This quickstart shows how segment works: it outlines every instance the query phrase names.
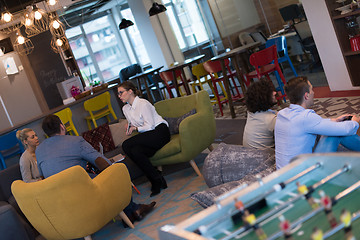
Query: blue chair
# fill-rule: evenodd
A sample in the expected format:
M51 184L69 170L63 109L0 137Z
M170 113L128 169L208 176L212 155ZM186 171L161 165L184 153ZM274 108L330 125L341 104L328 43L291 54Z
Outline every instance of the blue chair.
M6 164L5 163L5 159L9 158L18 154L22 154L24 152L24 148L22 144L16 137L16 131L18 130L12 130L14 131L8 133L1 136L0 137L0 158L1 164L0 168L3 169L7 168Z
M287 44L286 41L286 37L282 36L279 37L273 38L272 39L268 39L266 43L266 48L267 48L273 45L276 45L279 57L278 56L278 61L280 64L286 61L288 61L289 64L296 78L298 75L292 63L288 54ZM280 57L279 53L280 53L282 52L284 56L282 56Z

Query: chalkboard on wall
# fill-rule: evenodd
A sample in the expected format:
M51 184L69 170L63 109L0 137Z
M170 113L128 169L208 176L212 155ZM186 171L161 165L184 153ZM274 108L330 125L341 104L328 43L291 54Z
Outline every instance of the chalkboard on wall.
M58 90L56 84L57 83L61 82L69 77L66 70L62 60L59 54L53 52L50 45L52 37L50 31L45 32L30 38L34 45L34 49L32 53L28 55L29 60L46 101L50 110L63 104L62 99Z

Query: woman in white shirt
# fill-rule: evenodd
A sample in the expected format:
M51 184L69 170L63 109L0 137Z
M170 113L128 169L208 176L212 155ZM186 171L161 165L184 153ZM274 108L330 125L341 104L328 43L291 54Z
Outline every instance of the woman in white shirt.
M272 83L264 79L259 80L261 81L254 82L250 85L245 95L245 103L248 111L246 124L244 129L243 140L243 146L259 149L273 148L275 147L274 134L274 128L276 120L277 114L276 112L270 109L270 108L276 104L276 99L275 97L276 93Z
M25 128L25 129L17 131L16 135L17 137L21 142L24 146L26 150L25 151L21 156L19 161L22 178L24 182L35 182L43 179L39 172L36 158L35 153L36 148L39 144L39 142L38 138L36 134L33 130L29 128Z
M134 84L128 81L125 81L118 86L118 96L125 104L122 109L125 116L128 122L128 125L126 134L131 135L133 131L137 131L140 133L124 141L122 147L124 151L144 173L152 184L150 197L159 194L161 190L167 188L167 185L165 180L157 170L151 163L149 159L152 156L160 149L170 141L170 134L168 124L156 111L154 106L148 101L146 99L142 99L137 96L141 93L136 88Z

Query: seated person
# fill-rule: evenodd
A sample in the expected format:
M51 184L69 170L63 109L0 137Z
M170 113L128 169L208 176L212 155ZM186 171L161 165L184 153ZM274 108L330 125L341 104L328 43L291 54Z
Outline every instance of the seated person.
M288 81L285 87L285 91L291 103L289 107L279 111L275 125L275 156L277 169L281 168L287 165L293 157L307 153L312 153L316 141L317 135L323 135L318 143L314 152L333 152L337 151L338 145L341 144L345 147L356 152L360 150L360 138L356 133L359 127L360 118L356 115L352 116L347 114L334 119L325 119L316 114L314 110L310 109L314 102L314 92L311 84L306 77L297 77ZM345 121L348 117L352 118L349 121Z
M33 130L29 128L24 128L26 129L19 130L17 131L16 136L21 142L24 145L25 149L24 153L21 155L19 163L20 167L20 169L23 181L28 183L31 182L35 182L43 179L39 172L36 158L35 153L36 148L39 144L39 140L37 135L36 134Z
M42 128L49 137L40 144L36 150L36 154L40 174L46 178L58 173L75 165L79 165L85 169L87 162L89 162L97 167L101 171L110 166L110 161L104 156L98 152L87 142L81 136L74 136L66 135L66 128L57 115L49 115L42 121ZM136 204L131 200L128 206L124 209L124 213L128 216L131 221L140 220L155 207L156 202L153 202L147 205L143 204Z
M276 99L275 97L276 93L272 84L268 80L262 80L252 83L249 87L245 95L245 103L248 111L247 114L247 119L243 135L243 146L250 147L258 149L273 148L275 146L274 139L274 129L276 118L276 112L270 109L270 108L276 104Z
M139 98L140 92L131 81L125 81L118 86L118 96L123 103L125 103L122 109L125 116L128 122L128 129L126 133L127 135L131 135L133 131L137 131L140 133L124 141L122 145L123 150L131 159L144 173L151 183L151 193L150 197L154 196L160 193L162 188L163 189L167 188L167 184L163 176L159 172L151 163L149 159L153 155L170 141L170 133L167 122L157 113L155 107L150 102L145 99Z

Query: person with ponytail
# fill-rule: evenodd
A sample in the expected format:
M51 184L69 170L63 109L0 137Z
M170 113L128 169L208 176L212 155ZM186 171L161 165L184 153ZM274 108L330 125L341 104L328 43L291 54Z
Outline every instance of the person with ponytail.
M21 155L19 163L20 165L20 169L23 181L28 183L31 182L35 182L43 179L39 172L36 158L35 153L36 148L39 144L39 140L36 134L33 130L29 128L25 128L25 129L17 131L16 136L19 139L26 149L24 153Z
M152 184L150 197L154 196L160 193L161 189L167 188L166 182L159 171L151 164L149 158L170 141L170 134L168 124L156 111L154 106L150 102L145 99L139 98L140 93L133 83L126 81L119 85L118 90L118 96L121 100L125 104L122 109L128 123L126 134L130 135L135 131L140 133L124 141L122 147L126 155L130 157L133 162L142 170Z

